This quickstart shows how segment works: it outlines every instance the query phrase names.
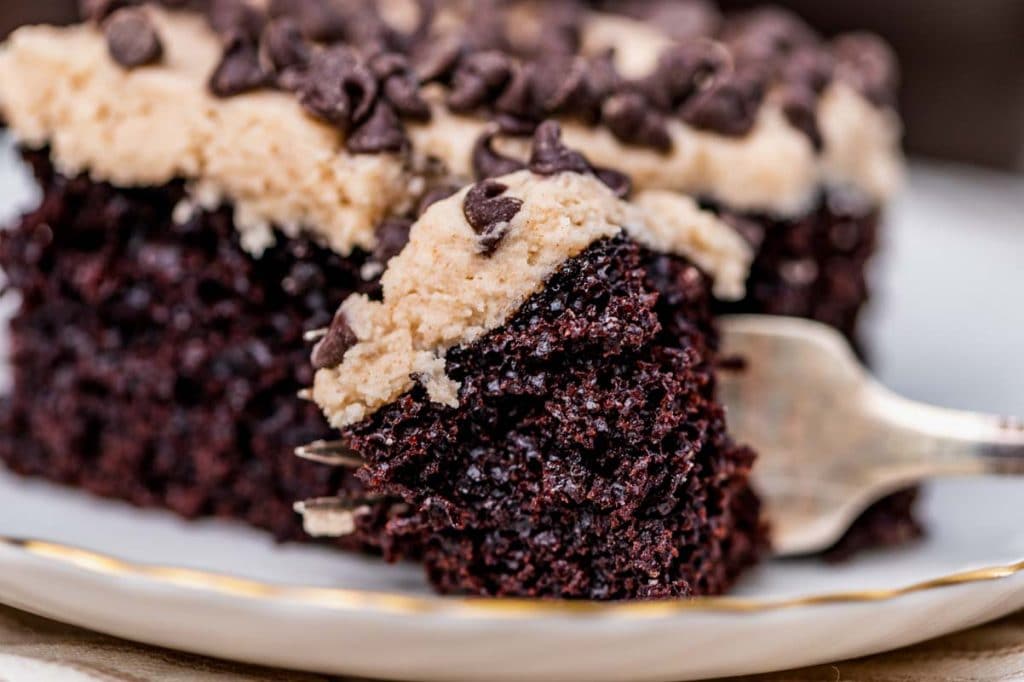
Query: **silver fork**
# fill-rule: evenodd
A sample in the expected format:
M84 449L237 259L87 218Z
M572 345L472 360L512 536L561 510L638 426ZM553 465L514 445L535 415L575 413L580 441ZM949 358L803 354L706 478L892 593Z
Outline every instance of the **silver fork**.
M944 476L1024 474L1024 425L1021 421L941 408L908 400L883 387L861 366L843 337L823 324L792 318L757 316L738 316L723 318L723 352L743 359L743 369L720 373L721 396L727 406L730 431L738 441L751 444L759 453L754 479L765 501L775 554L782 556L819 552L833 545L868 506L890 493L925 479Z

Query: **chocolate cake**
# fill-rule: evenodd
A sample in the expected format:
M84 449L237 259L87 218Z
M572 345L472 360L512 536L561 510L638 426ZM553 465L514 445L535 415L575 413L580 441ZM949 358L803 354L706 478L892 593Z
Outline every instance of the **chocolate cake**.
M879 216L900 178L899 123L892 107L897 81L893 56L877 39L859 34L825 40L781 9L724 15L705 2L422 2L335 3L331 0L83 2L83 23L67 27L24 27L0 47L0 116L37 171L43 202L0 237L0 259L8 291L22 298L11 326L15 385L3 400L0 458L12 468L145 505L168 507L187 515L216 514L248 520L289 539L299 532L288 506L293 499L361 493L354 477L289 458L292 446L332 434L295 394L311 377L303 335L324 325L351 294L381 295L377 279L425 207L465 186L525 169L538 123L557 118L568 146L583 151L601 177L645 212L664 216L689 196L746 240L754 265L715 281L711 309L814 316L854 336L858 312L867 298L863 268L874 249ZM351 543L403 554L381 527L402 505L388 499L370 507ZM706 274L721 266L700 250L692 262ZM865 537L892 535L876 517ZM658 222L663 232L689 228L668 217ZM904 505L896 505L891 527L907 521Z
M712 278L693 263L720 263L713 276L721 286L738 270L723 263L747 259L747 250L731 227L678 200L672 219L691 228L665 228L664 215L622 202L589 171L583 158L557 145L556 123L539 127L531 170L480 182L431 207L412 228L410 243L385 271L381 302L357 295L345 302L318 351L314 394L347 446L366 460L357 473L368 493L402 500L406 509L385 527L386 533L421 538L427 574L440 591L484 595L606 599L675 597L723 593L767 545L758 502L747 478L755 455L728 438L723 407L715 399L716 334L711 308ZM318 530L330 532L322 513L333 513L347 532L341 501L334 511L322 500L303 510Z

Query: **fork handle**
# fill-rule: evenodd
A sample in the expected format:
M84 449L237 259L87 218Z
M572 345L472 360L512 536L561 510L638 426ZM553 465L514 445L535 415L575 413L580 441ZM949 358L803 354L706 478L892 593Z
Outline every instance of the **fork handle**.
M877 398L869 403L892 428L891 436L895 442L888 443L900 461L914 461L932 468L938 473L971 474L1024 475L1024 421L1008 418L943 408L916 402L898 395L876 383Z

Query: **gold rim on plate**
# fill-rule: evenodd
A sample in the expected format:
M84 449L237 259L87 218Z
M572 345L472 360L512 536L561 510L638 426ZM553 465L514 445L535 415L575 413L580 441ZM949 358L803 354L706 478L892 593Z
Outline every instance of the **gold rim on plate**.
M553 601L522 599L488 599L476 597L452 597L418 596L348 589L278 585L192 569L133 563L90 551L41 540L7 538L0 535L0 545L11 547L29 555L108 577L134 577L195 589L210 590L227 596L302 603L327 608L354 610L368 609L391 614L434 614L503 617L610 615L633 617L665 617L685 611L732 613L760 612L811 606L887 601L915 593L959 585L1004 579L1024 571L1024 561L960 572L898 588L839 592L784 599L766 599L719 597L643 602L621 602Z

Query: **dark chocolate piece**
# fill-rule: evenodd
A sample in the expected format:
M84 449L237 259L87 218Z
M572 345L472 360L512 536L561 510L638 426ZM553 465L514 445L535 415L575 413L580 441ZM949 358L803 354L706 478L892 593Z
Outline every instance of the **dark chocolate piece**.
M104 24L104 32L110 55L119 65L129 69L151 64L160 60L163 54L163 47L156 30L145 13L136 9L121 9L110 16Z
M356 344L358 340L351 328L344 313L339 311L335 316L325 336L315 346L312 353L311 360L314 369L318 370L335 367L341 364L347 350Z
M483 180L470 188L464 199L463 212L472 229L480 236L479 243L481 254L487 256L493 254L506 234L509 224L522 207L522 200L512 197L501 196L509 187L493 180Z

